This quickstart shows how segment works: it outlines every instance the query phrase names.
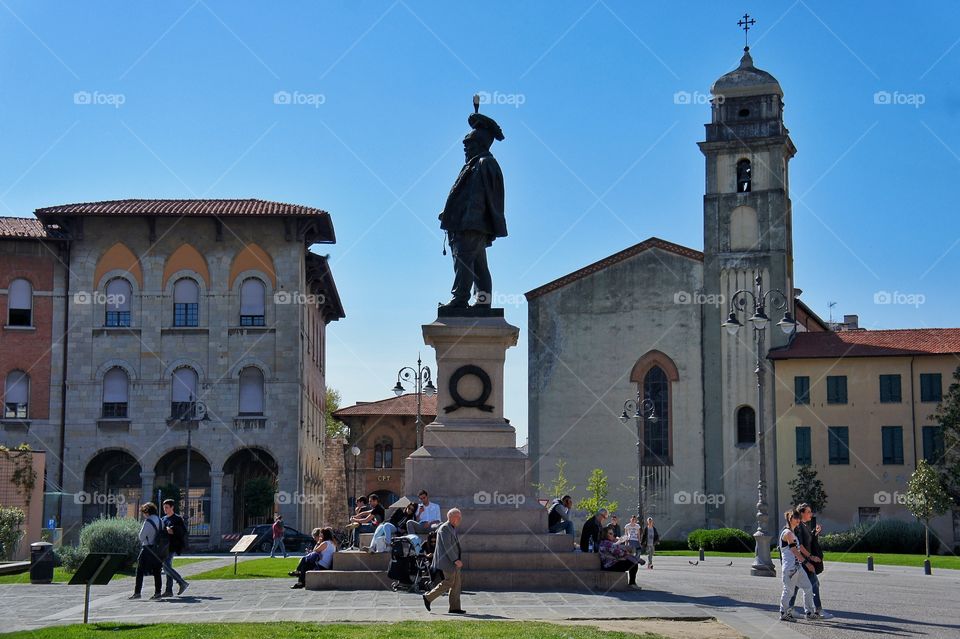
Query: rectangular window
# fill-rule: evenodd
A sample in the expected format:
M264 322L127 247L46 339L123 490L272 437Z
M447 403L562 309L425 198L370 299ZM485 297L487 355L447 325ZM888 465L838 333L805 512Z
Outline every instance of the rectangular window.
M796 463L798 466L811 465L812 461L811 440L811 431L810 427L800 426L795 428L796 452Z
M923 445L923 457L929 464L936 464L941 462L944 455L944 437L942 428L939 426L924 426L922 429Z
M194 327L198 326L198 303L175 303L175 308L174 327Z
M880 403L899 403L902 401L901 390L901 376L897 374L879 375L880 393Z
M827 404L846 404L848 400L847 397L847 380L846 376L827 376Z
M828 428L829 458L829 464L834 465L849 465L849 431L848 427L842 426L832 426Z
M107 311L105 325L108 327L130 327L131 323L131 316L130 311Z
M127 418L127 402L104 402L102 406L102 418Z
M810 378L807 376L794 376L795 396L795 404L799 405L804 404L809 404L810 402L809 390L810 384Z
M901 465L904 463L903 454L903 430L901 426L882 426L882 463L885 465Z
M928 374L920 373L921 402L940 402L942 398L942 379L940 373L934 373Z
M265 326L265 319L264 315L240 315L240 326L247 326L260 327Z

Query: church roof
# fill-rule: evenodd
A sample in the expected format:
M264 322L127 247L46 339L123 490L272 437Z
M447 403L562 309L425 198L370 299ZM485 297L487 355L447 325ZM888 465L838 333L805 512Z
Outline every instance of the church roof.
M727 97L740 97L744 96L776 94L782 97L783 92L776 78L769 73L754 66L748 47L744 51L739 67L718 78L711 88L711 95Z
M359 402L355 405L339 409L332 414L339 419L345 417L385 416L416 416L416 393L410 393L399 396L372 402ZM421 414L425 422L430 421L437 415L437 395L429 396L423 394L421 398Z
M704 257L702 252L654 237L652 237L642 242L539 287L528 292L524 295L528 301L563 287L575 281L582 279L641 253L653 249L659 249L690 259L702 262Z
M770 351L769 358L775 360L821 358L902 356L960 354L960 328L923 328L919 329L857 330L831 332L805 332L797 334L788 346Z

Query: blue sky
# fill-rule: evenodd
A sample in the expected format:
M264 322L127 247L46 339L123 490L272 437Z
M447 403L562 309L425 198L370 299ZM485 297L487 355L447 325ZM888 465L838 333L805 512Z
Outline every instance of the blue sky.
M422 343L419 325L433 320L436 302L446 300L451 278L450 257L443 257L436 216L462 161L460 143L473 92L484 91L495 99L482 109L500 122L507 139L493 147L505 174L509 236L490 250L497 300L522 331L520 345L508 353L505 412L526 435L526 311L522 293L651 236L702 249L703 160L697 146L710 115L704 99L714 78L737 66L744 40L735 23L745 7L733 3L523 2L452 3L420 1L243 3L187 0L156 3L2 0L0 9L0 215L28 215L37 207L69 202L136 197L255 197L308 204L331 211L340 243L327 248L348 316L328 331L328 383L342 391L346 403L387 397L399 367L433 355ZM821 314L859 313L863 327L956 326L960 227L954 189L960 175L960 3L928 2L919 17L898 3L767 2L757 5L751 41L755 64L777 76L785 92L785 120L799 151L791 166L796 280L805 301ZM275 93L287 92L297 104L275 104ZM690 104L676 104L677 92L690 93ZM76 104L77 92L89 94L91 104ZM900 303L875 304L879 292Z

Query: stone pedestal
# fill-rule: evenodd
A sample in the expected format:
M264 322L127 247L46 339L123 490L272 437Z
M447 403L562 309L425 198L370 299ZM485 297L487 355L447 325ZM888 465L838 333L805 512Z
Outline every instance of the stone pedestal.
M424 342L436 350L437 363L438 413L435 421L424 427L423 446L406 458L404 493L410 497L423 489L427 490L444 509L455 506L466 508L503 507L523 508L538 507L533 487L528 457L516 448L516 431L503 416L503 370L506 350L517 343L519 329L506 322L503 317L492 314L485 316L461 317L440 317L432 323L423 326Z

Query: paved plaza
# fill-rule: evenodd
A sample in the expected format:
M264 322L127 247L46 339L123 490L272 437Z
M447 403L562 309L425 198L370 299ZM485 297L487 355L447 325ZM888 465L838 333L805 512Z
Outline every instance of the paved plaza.
M470 618L485 620L542 620L555 622L589 620L609 621L609 629L625 630L624 620L651 619L676 620L682 634L684 624L714 618L747 637L805 637L849 639L879 635L903 637L948 638L960 637L960 615L954 599L960 590L960 572L941 569L928 578L918 569L879 566L873 574L856 564L830 564L823 583L824 606L837 616L831 621L784 624L777 620L778 579L749 577L749 559L709 559L694 567L686 557L661 557L655 570L640 573L641 591L610 593L500 593L471 591L466 572L464 603ZM133 583L126 579L94 589L90 620L162 623L190 622L341 621L361 622L442 619L452 618L442 613L426 613L417 595L384 591L290 591L291 580L281 579L194 581L184 597L160 601L127 602ZM0 610L9 631L80 622L82 615L83 587L52 585L0 585ZM218 557L182 568L185 576L232 563L232 558Z

